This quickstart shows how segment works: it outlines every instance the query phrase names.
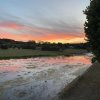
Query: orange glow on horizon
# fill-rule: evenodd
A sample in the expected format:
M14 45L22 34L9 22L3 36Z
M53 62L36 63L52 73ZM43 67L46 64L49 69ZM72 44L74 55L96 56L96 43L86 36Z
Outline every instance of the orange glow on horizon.
M81 35L77 36L77 33L69 33L65 32L67 33L62 32L56 33L58 32L53 32L52 30L44 29L46 28L42 28L32 27L34 28L27 26L26 26L19 24L11 22L5 22L1 24L0 25L0 38L6 38L15 40L20 41L22 41L35 40L36 42L40 41L49 42L54 42L58 43L56 42L69 43L80 43L85 42L84 38L84 34L79 34ZM25 33L26 32L28 33Z
M50 35L50 34L44 37L34 37L33 35L23 34L17 34L5 33L1 33L0 36L0 38L6 38L15 40L19 41L23 41L34 40L38 42L39 41L50 42L54 42L58 43L56 42L69 43L76 43L85 42L84 37L79 36L81 37L74 36L66 35L61 34L57 36L58 35Z

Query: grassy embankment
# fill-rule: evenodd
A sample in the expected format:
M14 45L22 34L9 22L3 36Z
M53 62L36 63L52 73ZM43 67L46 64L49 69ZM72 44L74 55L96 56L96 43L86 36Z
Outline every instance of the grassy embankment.
M0 59L4 59L17 58L26 58L33 57L37 57L46 56L44 57L49 56L59 56L61 55L64 56L62 55L66 56L70 56L74 54L82 54L88 52L86 50L82 49L67 49L63 51L45 51L37 50L23 49L14 49L10 48L12 49L8 49L6 50L0 49Z

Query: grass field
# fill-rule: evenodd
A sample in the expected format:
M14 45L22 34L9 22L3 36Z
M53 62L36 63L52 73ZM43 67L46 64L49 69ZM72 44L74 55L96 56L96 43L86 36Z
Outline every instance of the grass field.
M82 54L88 52L86 50L82 49L67 49L63 51L45 51L37 50L23 49L14 49L10 48L12 49L8 49L6 50L0 49L0 59L4 59L17 58L25 58L34 57L49 56L61 56L59 55L69 56L75 54Z

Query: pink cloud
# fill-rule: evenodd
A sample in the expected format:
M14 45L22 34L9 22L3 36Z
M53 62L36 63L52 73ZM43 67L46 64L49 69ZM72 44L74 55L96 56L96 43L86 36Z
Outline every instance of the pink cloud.
M2 22L4 23L0 23L0 34L0 38L7 38L16 40L21 41L26 41L30 40L41 41L56 42L71 42L69 43L74 42L85 42L84 38L84 34L76 35L78 33L74 33L60 32L58 33L52 30L44 28L32 27L22 25L17 23L11 22ZM8 29L12 29L14 30L10 32L6 30L10 30ZM3 28L7 29L3 31L1 29ZM15 30L16 34L12 32ZM21 34L18 34L19 33Z

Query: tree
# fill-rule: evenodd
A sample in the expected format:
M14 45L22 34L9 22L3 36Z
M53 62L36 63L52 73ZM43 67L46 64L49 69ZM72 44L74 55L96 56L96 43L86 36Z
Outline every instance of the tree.
M84 27L87 39L87 41L88 41L92 51L95 55L98 61L100 61L100 0L90 0L90 4L86 9L84 12L85 15L86 13L86 17L87 21L85 23Z

